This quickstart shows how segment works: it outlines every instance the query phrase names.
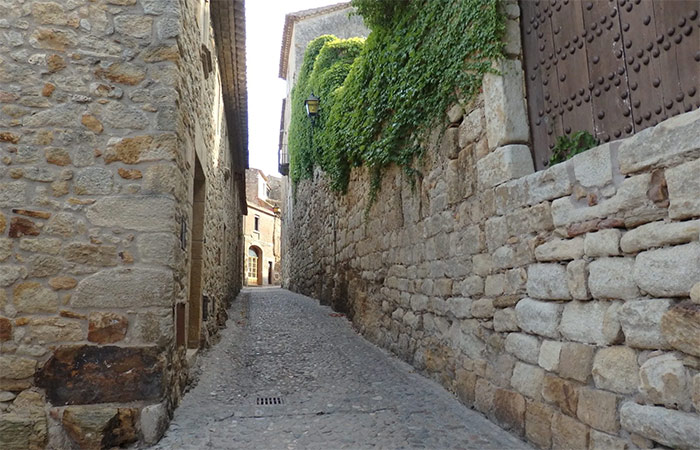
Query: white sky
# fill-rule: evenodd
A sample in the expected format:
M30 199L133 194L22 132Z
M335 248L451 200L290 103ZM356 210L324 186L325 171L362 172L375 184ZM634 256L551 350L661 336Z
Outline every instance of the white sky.
M248 91L249 155L249 164L251 168L257 168L268 174L279 176L277 165L277 154L279 138L279 130L282 100L285 96L286 81L278 78L281 43L285 15L289 13L338 3L343 0L247 0L246 5L247 85Z

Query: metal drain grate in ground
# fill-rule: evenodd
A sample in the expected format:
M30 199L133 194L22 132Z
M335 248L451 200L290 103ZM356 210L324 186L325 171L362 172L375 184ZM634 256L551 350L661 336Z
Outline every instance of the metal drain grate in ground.
M265 406L281 405L284 403L282 398L280 397L258 397L256 400L256 405Z

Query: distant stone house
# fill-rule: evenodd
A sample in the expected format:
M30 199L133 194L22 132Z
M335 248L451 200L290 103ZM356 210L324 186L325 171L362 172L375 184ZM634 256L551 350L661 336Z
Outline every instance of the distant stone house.
M206 343L226 321L226 307L242 286L242 218L245 211L245 175L247 152L244 1L192 0L79 0L47 2L31 1L0 3L0 326L0 449L111 448L140 440L150 443L159 439L188 379L188 356Z
M243 230L244 234L244 246L243 246L245 266L244 280L245 284L252 286L280 284L280 266L281 254L280 241L281 231L280 206L280 191L281 181L278 177L268 176L258 169L247 169L246 174L246 192L248 213L244 220Z

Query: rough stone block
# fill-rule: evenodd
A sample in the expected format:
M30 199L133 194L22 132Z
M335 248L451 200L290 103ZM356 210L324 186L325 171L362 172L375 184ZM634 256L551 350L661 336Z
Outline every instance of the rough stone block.
M494 396L494 413L497 423L506 429L510 430L515 433L522 436L525 430L525 413L526 407L525 398L521 395L512 391L504 389L496 389Z
M588 284L592 296L597 299L630 299L639 297L640 293L633 277L633 268L635 264L634 260L630 258L603 258L598 260L592 261L589 265L589 279Z
M73 189L74 193L78 195L107 195L112 193L113 187L113 173L108 169L100 167L88 167L79 171L74 180Z
M119 314L108 312L93 312L89 314L88 341L102 344L113 343L121 341L125 338L128 326L128 321L127 317Z
M507 181L525 176L534 172L534 168L529 148L525 145L507 145L498 148L485 157L477 161L477 177L479 186L482 190L499 185Z
M700 119L700 112L696 110L668 119L652 128L648 128L622 141L619 150L620 169L623 174L640 171L654 166L667 164L676 160L681 160L683 156L693 154L700 146L700 137L697 133L697 124Z
M687 301L674 306L663 315L661 322L661 330L663 338L675 349L694 356L700 357L700 305Z
M525 435L527 439L541 448L549 448L551 444L551 425L552 417L554 413L554 409L547 405L536 401L528 401L526 406L525 421Z
M596 301L588 302L572 301L564 306L563 313L559 330L563 336L574 341L599 345L609 345L621 341L622 337L618 315L622 302Z
M520 61L516 60L502 60L497 68L500 74L485 74L483 84L486 124L487 136L489 144L492 148L508 144L529 142L529 129L523 91L523 74Z
M544 371L542 368L519 362L516 362L511 380L511 384L513 388L522 394L532 399L537 400L541 399L541 395L544 375Z
M634 266L634 280L640 289L656 297L687 297L692 287L700 278L700 243L694 243L643 252L637 255Z
M485 319L493 317L495 310L493 303L493 299L489 298L483 298L478 300L474 300L472 303L471 314L472 312L473 317L478 318Z
M518 302L515 308L519 326L523 331L552 338L556 338L559 336L558 327L560 321L563 305L555 303L538 301L528 298L524 298Z
M612 143L607 143L586 151L575 156L571 159L573 163L575 177L579 184L585 188L602 187L612 182L613 176L611 152Z
M594 359L592 372L596 387L624 394L634 394L637 390L639 365L638 365L636 352L630 348L622 346L614 346L600 349L596 354Z
M172 273L168 270L162 270L141 268L137 269L127 269L120 268L100 271L81 280L78 285L71 299L71 305L76 307L115 308L129 308L153 306L172 306L173 302L174 282Z
M577 413L577 417L584 423L596 429L610 433L617 433L620 428L617 408L618 396L608 392L586 387L579 389Z
M458 141L459 147L463 149L477 140L483 131L483 109L478 108L465 116L458 130Z
M668 299L640 299L636 300L627 301L620 310L618 315L625 337L625 344L632 347L644 349L668 349L669 345L664 338L661 331L661 321L663 316L666 311L673 306L674 302Z
M34 374L37 363L35 359L12 355L2 355L0 358L0 379L6 379L19 380L34 376Z
M634 253L656 247L662 247L668 245L674 245L697 241L700 233L700 220L675 223L656 222L642 225L634 229L627 232L620 241L620 245L623 251L627 253Z
M121 447L137 441L139 437L137 423L138 410L129 408L117 408L113 406L68 406L62 414L62 424L67 433L79 448L91 450L95 449Z
M552 421L552 450L588 449L589 433L589 428L580 422L566 415L554 413Z
M579 385L575 383L550 374L545 374L543 381L542 397L548 402L555 404L564 413L571 416L576 416L578 401L578 393Z
M168 231L175 232L176 222L175 202L172 198L161 196L117 196L101 198L88 208L86 216L94 226L119 227L138 231L159 232Z
M16 207L27 204L26 188L26 184L22 182L7 182L5 183L0 183L0 208L9 208Z
M673 219L681 219L691 217L696 217L700 215L700 199L697 194L700 190L700 180L697 175L700 171L700 159L698 159L667 170L665 175L667 180L670 204L669 209L669 217Z
M562 343L558 341L544 340L541 345L538 357L538 365L548 371L557 372L559 368L560 360L560 354L562 346Z
M584 242L583 238L578 237L573 239L556 239L545 243L535 248L535 256L538 261L564 261L578 259L582 257L584 252Z
M620 409L620 418L622 427L629 432L637 434L667 446L675 448L685 448L689 449L696 448L700 438L700 431L697 414L692 414L671 410L661 407L639 405L628 401Z
M462 369L457 369L455 373L455 391L459 399L465 404L470 407L474 405L475 399L475 391L477 379L477 375L473 372Z
M21 283L16 285L13 290L13 301L16 311L20 313L55 313L59 304L58 294L36 282L31 281Z
M692 380L692 402L694 407L696 411L700 411L700 374L696 374Z
M589 450L628 450L629 446L627 442L623 439L592 429L590 432L590 446Z
M517 324L517 316L514 308L505 308L496 310L493 317L493 321L494 331L499 332L516 331L520 330Z
M571 295L568 289L566 267L558 264L533 264L528 267L527 292L529 296L540 299L555 300L562 300L571 299Z
M157 403L159 404L150 405L143 408L140 414L140 429L143 436L144 443L148 445L153 445L158 442L165 432L168 426L169 419L167 407L164 403Z
M588 263L584 260L573 260L566 266L567 280L567 285L572 297L577 300L587 300L591 298L588 286Z
M669 408L687 410L690 406L691 401L688 374L682 360L673 354L663 354L649 359L641 366L639 390L644 397L646 403L665 406Z
M570 195L572 193L573 185L567 169L569 162L565 162L553 166L545 170L536 172L524 178L527 182L529 199L527 203L532 205Z
M620 230L614 229L605 229L597 232L589 233L585 236L584 249L585 255L592 258L599 257L616 256L620 255L620 248L621 234Z
M590 378L592 369L595 347L583 344L567 342L561 344L561 348L559 366L559 374L563 377L586 383Z
M522 333L511 333L506 337L505 346L506 351L512 354L521 360L533 364L537 364L539 353L539 340L534 336Z
M474 406L479 411L490 417L493 417L493 406L496 387L487 380L482 378L477 379L475 391L475 399Z
M37 373L35 377L36 385L46 390L46 394L53 406L117 402L124 403L134 401L159 399L162 394L163 363L160 357L160 351L154 347L135 347L95 346L84 345L61 347L56 350L53 355ZM100 364L93 364L88 361L100 361Z

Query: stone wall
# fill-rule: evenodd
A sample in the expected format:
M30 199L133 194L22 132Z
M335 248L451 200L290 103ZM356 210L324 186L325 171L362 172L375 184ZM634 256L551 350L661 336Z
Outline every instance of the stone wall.
M0 447L7 449L72 448L101 448L123 445L140 439L150 442L157 440L179 398L187 376L186 347L176 345L177 311L187 324L193 192L195 151L206 175L207 190L204 223L203 288L211 300L201 334L204 344L224 321L226 305L241 287L241 208L231 171L231 160L207 2L186 0L68 0L57 2L6 2L0 5L0 283ZM202 45L210 50L214 63L212 72L202 70Z
M700 212L698 174L700 170L700 111L677 116L627 139L605 144L543 171L533 172L518 45L517 6L510 4L508 59L499 66L501 75L486 75L482 98L449 110L450 126L442 136L436 132L414 185L396 166L386 171L376 203L367 210L369 175L362 169L353 170L347 196L332 195L322 173L286 192L293 208L284 207L285 287L320 299L347 313L359 331L375 343L394 352L456 394L462 401L540 448L598 449L649 448L659 445L677 448L697 448L700 437Z

